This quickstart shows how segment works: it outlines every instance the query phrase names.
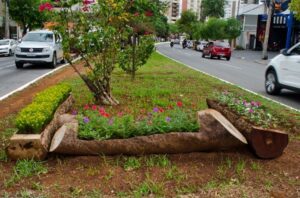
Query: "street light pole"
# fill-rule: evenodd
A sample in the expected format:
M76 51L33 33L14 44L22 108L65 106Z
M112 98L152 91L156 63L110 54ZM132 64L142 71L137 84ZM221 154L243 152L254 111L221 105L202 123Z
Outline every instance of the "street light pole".
M267 60L268 58L267 50L268 46L269 37L271 24L273 12L274 1L272 0L271 1L269 4L268 9L268 15L266 27L265 32L263 47L262 58L263 60Z
M10 37L10 32L9 28L10 28L9 11L9 0L6 0L5 3L5 9L6 7L5 12L5 36L8 40Z

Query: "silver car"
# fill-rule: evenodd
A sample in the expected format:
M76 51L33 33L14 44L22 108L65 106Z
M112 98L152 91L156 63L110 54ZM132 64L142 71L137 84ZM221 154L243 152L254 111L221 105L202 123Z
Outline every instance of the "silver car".
M39 64L44 63L48 64L51 68L55 68L58 62L64 62L62 46L62 41L60 35L52 31L44 30L39 30L37 31L32 31L27 33L23 38L21 42L17 47L15 51L15 63L17 68L23 68L24 63Z
M15 52L15 50L17 45L17 41L16 41L12 39L3 39L5 40L0 40L0 55L5 55L10 56L14 54Z

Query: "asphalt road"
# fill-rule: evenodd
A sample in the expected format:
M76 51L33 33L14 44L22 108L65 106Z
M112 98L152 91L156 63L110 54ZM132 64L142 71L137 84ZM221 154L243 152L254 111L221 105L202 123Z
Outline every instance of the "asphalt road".
M277 101L294 108L300 110L300 94L291 91L285 90L282 91L281 95L277 96L271 96L266 94L264 88L264 78L265 66L261 64L255 63L254 60L244 59L240 59L232 56L230 61L226 61L225 59L217 60L219 59L209 59L201 57L202 53L194 50L188 49L183 49L178 45L176 45L172 48L170 48L169 44L162 44L157 46L157 50L163 54L171 58L181 62L189 66L232 83Z
M0 56L0 98L5 95L26 84L31 81L48 72L52 70L53 69L48 68L44 65L38 65L34 66L30 65L29 64L25 65L23 69L16 69L13 56L11 57Z

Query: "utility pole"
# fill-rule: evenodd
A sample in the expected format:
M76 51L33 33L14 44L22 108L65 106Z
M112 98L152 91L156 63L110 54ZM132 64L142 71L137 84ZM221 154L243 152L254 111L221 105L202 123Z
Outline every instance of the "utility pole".
M268 46L269 37L271 24L273 12L274 2L274 0L271 0L271 1L268 6L268 15L266 27L265 32L263 47L262 58L263 60L267 60L268 58L267 50Z
M10 37L10 32L9 28L10 28L9 11L9 0L6 0L5 3L5 38L9 39Z

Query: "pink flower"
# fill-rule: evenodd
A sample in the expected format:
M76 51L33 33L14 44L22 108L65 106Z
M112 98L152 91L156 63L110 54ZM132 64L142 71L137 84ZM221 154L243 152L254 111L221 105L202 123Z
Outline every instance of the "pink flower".
M254 110L253 109L249 109L249 113L254 113Z
M97 110L97 106L96 105L92 105L92 110Z
M117 116L118 115L120 117L124 116L123 115L123 112L118 112Z
M139 16L139 13L137 12L133 14L135 15L133 16Z

